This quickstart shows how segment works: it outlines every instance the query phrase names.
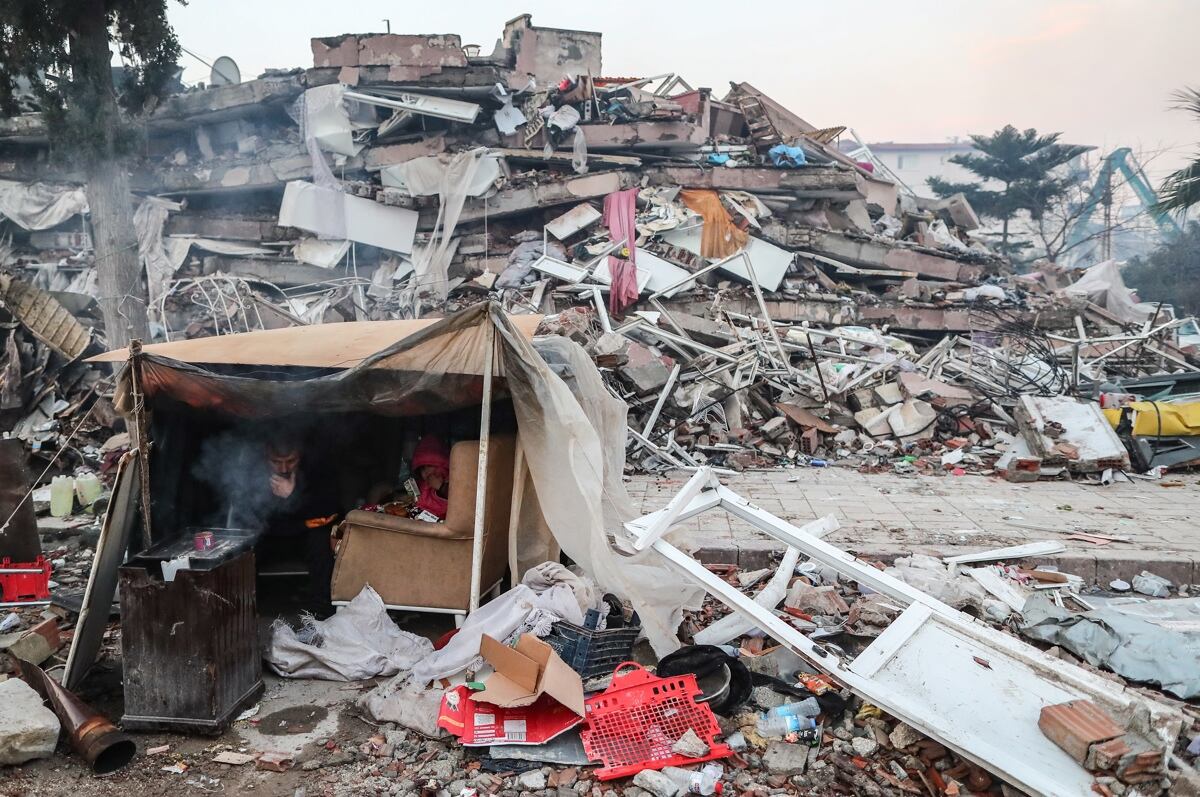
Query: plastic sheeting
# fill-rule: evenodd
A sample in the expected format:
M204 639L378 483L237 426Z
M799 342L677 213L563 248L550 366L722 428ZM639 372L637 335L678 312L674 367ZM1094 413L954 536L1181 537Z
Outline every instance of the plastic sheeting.
M703 596L702 589L679 578L652 549L631 555L612 546L613 534L636 516L623 482L628 406L607 391L593 362L581 346L563 337L536 338L537 357L528 343L505 355L522 444L544 518L561 549L604 589L629 599L643 622L643 631L659 657L678 649L677 631L684 606L698 606ZM544 542L524 537L519 546L520 551ZM511 356L523 359L520 368L507 359Z
M368 584L356 597L327 620L316 620L310 615L304 618L302 627L298 632L281 620L276 620L271 629L271 636L265 658L272 669L282 677L346 681L357 681L410 669L433 652L432 644L426 639L399 629L388 616L385 605L379 596Z
M286 184L280 207L278 222L279 226L293 227L315 233L324 240L350 240L403 254L412 253L419 213L411 210L382 204L370 199L346 194L340 190L302 181L291 181Z
M1082 277L1074 283L1060 290L1060 295L1082 297L1095 304L1101 306L1126 323L1142 324L1150 320L1158 310L1157 305L1152 303L1139 303L1136 299L1134 292L1125 285L1116 261L1108 260L1093 266L1085 271Z
M467 196L471 194L482 165L490 161L493 167L496 163L490 160L486 148L477 148L454 156L438 178L437 193L439 200L438 215L428 244L414 255L416 289L414 299L424 290L440 301L447 297L449 288L448 269L456 247L453 236ZM418 190L428 190L428 186Z
M1158 685L1165 691L1185 700L1200 696L1200 598L1161 600L1088 598L1098 608L1084 612L1075 612L1056 606L1047 596L1038 594L1028 599L1023 611L1025 621L1020 631L1027 637L1062 647L1094 666L1104 667L1130 680Z
M1154 437L1158 436L1171 437L1200 436L1200 402L1174 403L1151 401L1134 401L1127 406L1134 412L1133 431L1134 436ZM1122 414L1121 408L1103 409L1104 414L1114 429L1118 427Z
M54 227L74 216L88 213L87 195L82 187L50 184L38 182L28 184L15 181L0 180L0 215L9 219L25 230L41 230Z
M380 172L382 186L400 188L413 197L434 196L442 192L450 165L440 156L427 156L385 167ZM478 197L494 194L499 183L506 175L506 167L502 157L497 153L485 153L478 155L478 166L470 182L464 189L467 196Z
M307 89L303 96L303 130L306 137L311 136L321 150L343 156L355 156L362 148L362 144L354 142L354 131L367 126L362 124L356 124L350 117L345 98L346 87L341 84L330 84Z

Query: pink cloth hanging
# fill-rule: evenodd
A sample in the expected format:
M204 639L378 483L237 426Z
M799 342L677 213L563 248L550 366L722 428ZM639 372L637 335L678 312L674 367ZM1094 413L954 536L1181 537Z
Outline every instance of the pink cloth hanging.
M611 254L608 260L611 282L609 297L609 312L620 315L624 309L636 303L639 296L636 263L636 244L637 234L635 222L637 187L622 191L613 192L605 197L603 207L603 222L609 231L611 241L626 241L622 248L628 248L629 254L628 260Z

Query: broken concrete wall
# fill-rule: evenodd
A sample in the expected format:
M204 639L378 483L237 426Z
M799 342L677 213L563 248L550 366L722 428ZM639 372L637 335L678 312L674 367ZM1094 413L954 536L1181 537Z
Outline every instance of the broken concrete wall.
M467 67L467 59L462 47L461 38L455 34L414 35L413 34L349 34L336 37L312 38L311 43L314 69L339 67L339 77L344 83L357 84L359 67L386 67L387 79L395 81L417 80L440 72L447 67Z
M492 58L499 58L511 66L516 76L532 76L542 85L556 85L565 76L575 77L586 75L598 76L602 74L601 49L602 34L598 32L537 27L533 25L531 14L524 14L506 23L499 45Z

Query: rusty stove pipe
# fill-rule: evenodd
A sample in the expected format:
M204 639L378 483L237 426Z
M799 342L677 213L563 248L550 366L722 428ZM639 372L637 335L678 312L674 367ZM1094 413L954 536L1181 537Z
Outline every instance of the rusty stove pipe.
M36 665L21 661L20 665L24 679L49 701L55 713L68 733L71 747L84 758L96 774L107 774L120 769L129 764L136 752L136 746L132 739L120 731L105 717L55 681Z

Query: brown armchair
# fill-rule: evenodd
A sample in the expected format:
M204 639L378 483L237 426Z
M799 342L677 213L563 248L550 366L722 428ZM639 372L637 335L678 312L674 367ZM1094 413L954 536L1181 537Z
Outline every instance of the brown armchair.
M469 607L479 441L456 442L450 453L447 517L445 523L432 523L357 509L347 514L336 556L331 588L333 601L349 601L369 582L387 605L463 615ZM481 590L485 592L503 578L506 565L516 437L511 435L494 435L490 438L486 485Z

